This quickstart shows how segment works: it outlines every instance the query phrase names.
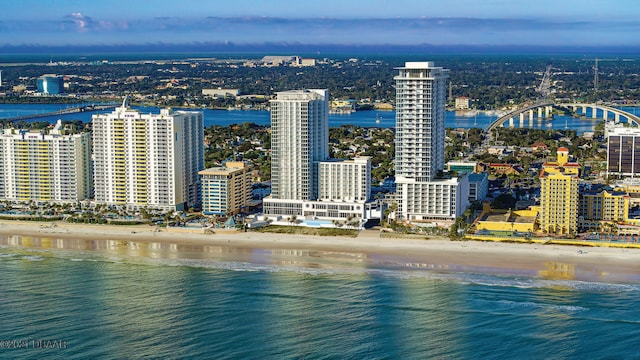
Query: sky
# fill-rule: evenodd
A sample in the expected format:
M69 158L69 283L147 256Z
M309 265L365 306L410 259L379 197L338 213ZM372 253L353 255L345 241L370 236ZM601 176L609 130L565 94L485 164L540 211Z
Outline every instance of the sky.
M213 43L252 44L273 43L361 45L458 45L609 46L640 46L640 0L353 0L109 0L3 0L0 15L0 45L26 45L33 46L166 44Z

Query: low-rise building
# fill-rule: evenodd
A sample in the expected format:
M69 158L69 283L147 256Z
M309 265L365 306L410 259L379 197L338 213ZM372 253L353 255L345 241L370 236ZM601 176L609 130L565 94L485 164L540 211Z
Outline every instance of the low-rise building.
M455 100L455 109L458 110L466 110L470 109L471 101L470 97L462 96L461 97L457 97Z
M316 60L312 58L300 58L298 57L297 61L297 65L300 66L304 67L307 66L315 66L316 64Z
M487 195L488 191L488 173L479 173L475 174L469 174L469 202L480 201L484 200Z
M468 173L474 173L479 172L478 163L470 161L449 161L447 164L447 169L450 173L454 171L459 174Z
M237 97L239 94L239 89L223 89L219 88L217 89L202 89L202 95L206 96L217 97Z
M520 164L496 163L492 163L488 164L481 164L477 167L482 171L485 171L491 174L500 175L517 175L521 174L523 170Z
M502 236L512 235L515 233L531 233L535 231L536 221L538 213L538 209L534 208L523 210L512 210L492 209L488 201L483 204L483 212L479 217L475 224L476 233L481 233L485 232L494 235L504 235Z

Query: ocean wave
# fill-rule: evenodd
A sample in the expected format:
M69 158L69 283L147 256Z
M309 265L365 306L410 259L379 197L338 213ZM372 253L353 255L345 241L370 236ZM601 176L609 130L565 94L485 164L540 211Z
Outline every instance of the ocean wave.
M576 312L587 311L588 309L580 306L564 305L549 304L545 303L527 302L521 302L509 300L500 300L496 303L502 308L514 308L537 309L550 310L558 312L569 312L571 313Z
M535 277L508 277L479 274L459 274L461 281L475 285L497 287L510 287L526 289L535 288L546 288L561 289L570 291L591 292L595 293L610 292L640 292L640 284L635 284L613 283L593 282L574 280L554 280L542 279Z
M343 269L330 269L290 266L285 266L278 264L262 264L249 262L216 260L208 259L137 259L134 263L143 263L152 265L167 266L183 266L208 269L233 271L240 272L263 272L278 273L287 272L304 274L309 275L321 275L344 274L363 273L363 270L358 271Z
M100 260L92 258L70 258L69 260L73 262L96 262L100 261Z
M68 260L74 262L92 261L122 264L131 264L165 266L180 266L233 271L240 272L288 272L309 275L362 275L387 277L401 279L421 279L427 281L438 281L494 287L531 288L547 288L562 289L570 291L591 292L597 293L618 291L628 293L640 293L640 284L610 283L580 281L576 280L558 280L542 279L534 276L518 275L499 275L487 273L473 273L440 268L414 270L391 264L383 267L369 266L355 266L331 263L318 264L304 258L291 263L283 264L282 262L270 263L269 258L261 258L265 263L219 259L163 258L158 258L135 256L116 256L107 253L68 251L54 251L30 249L28 254L2 253L0 258L7 258L19 256L32 261L40 261L44 259L40 254Z

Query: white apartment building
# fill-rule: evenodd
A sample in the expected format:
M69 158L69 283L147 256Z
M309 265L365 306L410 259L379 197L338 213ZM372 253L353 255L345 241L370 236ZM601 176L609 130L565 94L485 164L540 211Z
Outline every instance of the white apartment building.
M464 212L468 203L468 179L464 176L458 179L445 179L440 176L444 168L446 85L449 70L439 67L435 67L433 62L406 62L404 67L398 68L399 73L394 79L396 83L396 146L395 171L399 219L411 221L451 221Z
M396 193L398 204L402 203L403 207L402 219L410 221L421 222L447 222L455 220L456 217L462 215L470 203L468 198L469 190L469 173L464 175L447 179L435 179L429 182L408 182L402 184L402 192L398 191Z
M93 186L91 166L91 135L87 133L65 135L62 122L58 120L57 124L48 134L14 129L4 129L0 136L0 151L2 158L0 162L0 199L18 202L26 202L30 201L60 203L71 203L91 198Z
M199 207L201 203L201 184L198 172L204 169L204 128L202 112L173 111L169 109L162 109L160 114L145 114L127 107L125 99L122 106L107 114L97 114L92 117L93 126L95 203L102 204L124 206L129 209L147 208L165 210L186 210L190 207Z
M335 200L357 202L366 201L369 199L371 191L371 162L369 157L358 157L348 160L336 159L320 162L319 200L337 201Z
M328 143L328 90L312 89L314 90L296 90L277 93L276 99L270 101L271 111L271 139L272 187L271 198L276 199L305 200L315 200L318 196L318 168L317 163L328 159L329 150Z
M367 212L365 204L369 197L371 167L369 158L342 161L328 158L328 90L296 90L277 93L277 99L271 101L271 122L272 190L271 195L263 199L263 211L266 216L301 216L307 219L339 219L350 218L365 219Z

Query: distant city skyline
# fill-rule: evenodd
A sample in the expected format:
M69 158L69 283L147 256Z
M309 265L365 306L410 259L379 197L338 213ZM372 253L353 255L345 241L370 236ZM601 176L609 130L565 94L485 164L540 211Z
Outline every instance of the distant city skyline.
M253 0L230 2L187 0L178 2L165 0L114 1L10 0L4 2L0 23L0 45L50 46L83 45L221 43L251 44L276 43L309 44L414 45L419 44L493 46L516 45L547 46L639 46L640 42L636 34L640 33L640 7L635 0L621 0L602 2L576 0L515 2L506 0L395 0L343 1L329 0L314 2L287 0L272 2Z

